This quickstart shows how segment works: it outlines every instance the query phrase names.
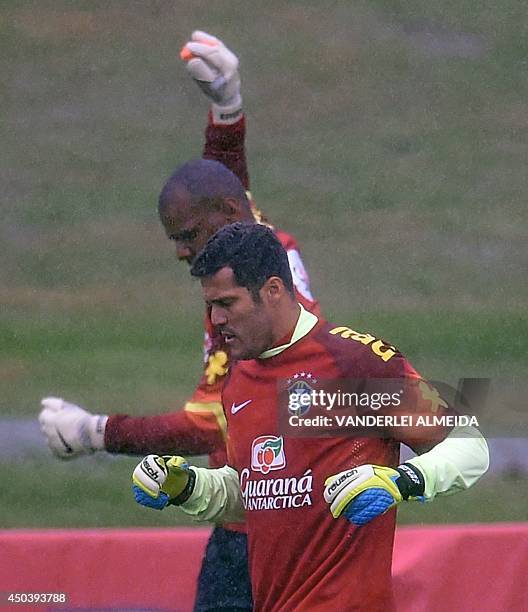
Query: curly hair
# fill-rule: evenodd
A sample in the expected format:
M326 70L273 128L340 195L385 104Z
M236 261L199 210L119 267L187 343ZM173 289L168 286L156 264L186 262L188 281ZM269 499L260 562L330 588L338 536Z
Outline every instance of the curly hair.
M233 271L237 284L248 289L255 301L260 301L259 291L268 279L273 276L280 277L288 291L294 297L294 287L286 251L271 229L263 225L237 222L223 227L212 236L196 258L191 269L191 275L199 278L210 277L224 267L230 267Z

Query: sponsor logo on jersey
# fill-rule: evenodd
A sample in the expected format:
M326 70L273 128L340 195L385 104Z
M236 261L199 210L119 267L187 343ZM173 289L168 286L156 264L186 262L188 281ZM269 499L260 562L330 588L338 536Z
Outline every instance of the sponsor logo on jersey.
M311 469L307 469L300 477L288 477L251 479L252 474L248 468L244 468L240 474L240 485L244 505L247 511L264 510L277 510L306 507L312 505L313 478Z
M397 350L394 346L386 344L381 340L368 333L361 333L353 330L347 327L342 326L331 329L329 333L333 335L338 335L342 338L349 339L371 347L372 352L386 362L388 361L396 354Z
M257 437L252 443L251 464L251 470L245 467L240 473L240 485L244 505L247 510L275 510L304 507L312 505L313 478L311 469L307 469L301 476L263 478L260 474L267 474L273 470L283 470L286 466L286 461L283 438L269 435Z
M265 474L275 470L280 470L286 467L286 459L284 451L284 445L283 438L269 435L256 437L252 444L251 459L251 470Z
M312 374L303 371L295 374L287 380L289 400L288 403L288 411L291 416L305 416L309 411L312 404L311 400L313 389L313 385L318 382Z

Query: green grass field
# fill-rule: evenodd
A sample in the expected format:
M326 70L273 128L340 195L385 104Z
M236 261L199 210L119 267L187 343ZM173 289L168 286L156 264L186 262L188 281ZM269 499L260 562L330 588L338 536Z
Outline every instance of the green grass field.
M131 473L137 463L136 458L100 456L72 462L51 464L33 456L24 461L24 469L12 462L4 462L2 466L7 478L7 486L2 494L6 501L3 505L2 527L105 527L194 525L185 515L171 509L157 512L138 506L133 500L131 489ZM528 481L513 474L505 478L486 477L477 486L461 495L438 499L430 504L409 503L401 505L398 515L400 524L411 524L513 521L526 520L526 500L528 496ZM197 463L205 465L202 457ZM11 494L7 501L6 491ZM508 502L505 508L504 499Z
M5 0L0 8L0 54L2 221L0 228L0 417L36 416L41 396L58 393L97 412L153 413L179 406L194 386L201 366L201 294L184 266L178 265L156 217L157 195L165 179L178 164L200 155L207 104L178 61L178 50L195 27L218 34L240 55L244 99L248 117L248 154L254 197L274 222L299 238L315 291L328 318L382 335L400 347L424 375L454 383L462 376L490 377L496 384L492 410L520 433L526 424L527 246L528 71L528 39L523 6L514 0L446 2L269 2L258 8L239 1L181 3L60 0ZM127 486L135 459L102 457L66 464L30 455L23 461L0 460L10 485L1 492L0 527L172 524L172 519L133 506ZM403 508L400 519L407 522L520 520L528 497L528 481L487 479L472 492L422 508ZM514 487L519 502L503 504Z

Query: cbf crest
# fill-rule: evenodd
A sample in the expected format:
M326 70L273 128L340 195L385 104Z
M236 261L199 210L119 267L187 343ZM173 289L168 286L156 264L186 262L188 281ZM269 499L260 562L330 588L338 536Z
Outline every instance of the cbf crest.
M303 371L295 374L287 380L288 402L288 411L291 416L303 416L308 413L311 407L314 389L313 385L317 384L317 380L311 373Z

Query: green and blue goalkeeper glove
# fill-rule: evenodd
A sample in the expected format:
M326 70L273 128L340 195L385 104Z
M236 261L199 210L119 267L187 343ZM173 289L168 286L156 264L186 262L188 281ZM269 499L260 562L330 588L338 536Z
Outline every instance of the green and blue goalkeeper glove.
M183 457L175 456L169 456L147 455L136 467L132 475L134 497L139 504L156 509L161 510L170 504L179 505L189 498L194 488L195 476L194 471L190 470L187 462Z
M388 467L367 464L341 472L328 478L325 482L324 500L330 505L330 509L335 519L343 515L352 523L359 526L364 525L404 500L416 500L423 501L424 487L424 479L422 474L415 466L405 463L395 469Z

